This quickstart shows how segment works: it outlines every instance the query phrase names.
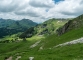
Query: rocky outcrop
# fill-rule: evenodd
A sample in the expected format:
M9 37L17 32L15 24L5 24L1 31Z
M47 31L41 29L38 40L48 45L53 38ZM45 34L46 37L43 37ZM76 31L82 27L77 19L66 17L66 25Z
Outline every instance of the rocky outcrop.
M71 21L67 21L69 22L67 23L62 27L60 27L60 28L56 30L59 36L60 35L61 35L71 29L72 28L69 28L72 22L72 20L69 20Z
M73 29L75 29L80 28L83 24L83 15L80 16L72 20L70 20L63 26L56 30L56 31L58 35L59 36Z
M71 45L81 43L83 43L83 37L80 38L75 40L74 40L67 42L54 46L54 48L61 46Z
M31 44L30 48L34 48L35 47L42 41L40 40L38 41L32 45Z

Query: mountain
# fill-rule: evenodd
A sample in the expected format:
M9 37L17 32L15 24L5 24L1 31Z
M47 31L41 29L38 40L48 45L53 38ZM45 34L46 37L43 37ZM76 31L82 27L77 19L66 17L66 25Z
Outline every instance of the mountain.
M60 27L64 25L68 20L69 19L56 19L52 18L54 19L49 19L49 20L44 22L44 23L38 25L29 29L20 36L20 38L31 37L35 35L40 36L44 35L45 36L50 35L56 33L56 30Z
M23 27L27 28L28 27L29 28L38 24L28 19L17 20L5 19L0 19L0 28L6 27L7 28L11 28L9 29L13 28L13 29L22 27L23 29Z
M19 32L23 32L29 28L34 26L38 24L28 19L23 19L18 21L18 20L5 19L0 19L0 32L1 30L0 34L0 38L7 35L11 35Z
M53 33L49 35L47 33L43 33L49 36L44 37L46 38L36 40L37 37L39 34L40 33L36 33L37 36L36 35L35 39L31 40L30 40L26 38L26 41L22 41L16 42L15 41L11 42L0 43L0 58L1 60L8 59L12 57L13 60L16 60L19 56L20 58L20 60L26 60L30 58L30 57L34 57L34 60L80 60L80 59L82 60L83 58L83 15L81 15L73 19L58 27L59 28L54 30L56 30L56 33L53 32ZM34 28L35 28L37 28L37 26L42 27L45 22L41 24L36 26L36 27L35 26ZM31 27L29 31L31 34L33 30L34 31L34 29L33 28L33 27L32 28ZM44 28L40 28L43 30L45 28L46 28L47 25L50 25L48 24L43 26L45 26ZM48 27L50 28L53 26L49 27L51 26ZM36 31L40 30L39 29L37 30ZM30 37L31 38L34 36ZM49 21L51 21L50 19Z
M51 36L46 37L44 42L45 42L47 41L49 42L45 43L45 48L48 47L46 48L50 47L49 48L57 45L60 44L67 42L68 42L78 39L82 38L83 36L83 15L81 15L77 17L71 20L70 20L64 25L56 30L56 33L58 34L49 35ZM83 39L81 39L81 40L82 40ZM71 44L70 43L70 45L71 45ZM49 41L48 41L48 40L49 40Z
M68 21L68 23L67 23L62 27L61 27L58 29L57 30L58 35L61 35L73 29L77 29L83 26L83 15L82 15L78 16L78 17L73 19L73 20Z

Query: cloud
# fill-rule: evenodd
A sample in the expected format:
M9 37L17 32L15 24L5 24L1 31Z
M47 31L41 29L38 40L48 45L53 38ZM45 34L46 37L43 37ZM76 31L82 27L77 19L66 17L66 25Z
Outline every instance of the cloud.
M9 19L14 19L18 20L23 18L27 18L36 22L44 22L44 21L49 19L52 18L70 18L75 17L79 15L83 14L83 0L63 0L56 2L56 0L0 0L0 18L9 18L7 19L11 18Z
M21 9L28 7L26 5L29 5L27 4L29 1L26 0L0 0L0 12L12 12L12 11L20 10ZM26 3L27 2L27 3Z
M61 9L62 11L59 10L59 12L66 15L80 15L81 13L83 13L83 4L82 5L83 1L82 0L77 0L76 2L75 0L66 0L58 5L61 6L59 9ZM62 5L62 6L61 5ZM66 5L67 5L67 6ZM64 8L64 9L63 9Z
M41 7L50 8L54 6L54 4L55 6L54 1L50 0L43 0L45 1L41 0L30 0L29 4L34 7Z
M0 12L11 12L15 10L18 5L17 3L16 5L16 2L12 0L7 1L9 0L0 0Z
M27 15L33 17L37 17L41 16L41 13L37 12L39 11L39 9L32 7L27 8L29 9L25 9L17 12L16 10L15 14L20 15Z

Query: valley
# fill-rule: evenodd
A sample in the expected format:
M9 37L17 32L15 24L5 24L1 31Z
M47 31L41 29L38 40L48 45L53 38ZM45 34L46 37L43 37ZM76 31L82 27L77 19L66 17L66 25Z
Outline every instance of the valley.
M31 27L25 31L20 33L21 32L14 34L5 36L5 37L0 39L0 59L3 60L5 59L3 58L7 58L7 59L12 57L12 59L10 60L17 60L15 59L19 58L19 60L29 60L29 57L34 57L34 60L79 60L83 59L83 37L82 39L83 35L83 15L81 15L73 19L50 19L46 21L45 22L32 27ZM7 41L5 40L9 40L9 42L1 42L3 41ZM10 41L13 39L15 41Z

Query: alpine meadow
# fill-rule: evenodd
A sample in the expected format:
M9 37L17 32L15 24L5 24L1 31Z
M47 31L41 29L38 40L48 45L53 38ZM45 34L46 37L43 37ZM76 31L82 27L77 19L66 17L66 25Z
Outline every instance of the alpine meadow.
M45 1L39 0L0 0L0 60L83 60L83 1L81 0L46 0Z

